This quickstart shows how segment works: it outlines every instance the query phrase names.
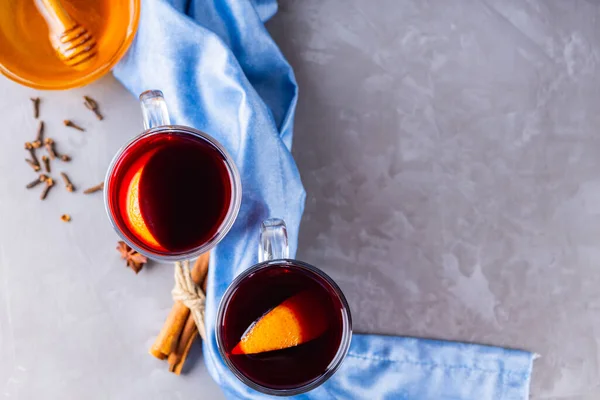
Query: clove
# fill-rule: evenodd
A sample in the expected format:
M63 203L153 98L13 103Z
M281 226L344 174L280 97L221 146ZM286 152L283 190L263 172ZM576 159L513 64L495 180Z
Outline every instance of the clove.
M31 142L33 148L40 148L43 142L44 130L44 122L40 121L35 141Z
M65 126L70 127L83 132L85 129L79 126L73 122L69 120L64 120L63 122Z
M54 185L54 183L53 179L48 177L45 181L46 182L46 186L43 191L40 197L41 201L42 200L46 199L47 195L50 190Z
M38 97L34 98L30 98L33 104L34 116L34 117L36 120L39 116L39 112L40 98Z
M43 157L42 155L42 161L46 172L49 173L51 172L50 161L49 156L48 158L45 154Z
M43 182L43 181L38 178L28 184L26 186L27 189L30 189L34 187Z
M40 167L40 164L35 152L35 148L32 146L30 142L26 142L25 145L25 149L29 151L31 158L31 162L32 160L33 164L39 167ZM39 170L39 168L35 170Z
M46 138L44 142L45 144L46 149L51 159L54 160L57 156L54 147L54 143L53 139L49 138Z
M85 190L84 191L83 193L86 194L91 194L96 192L101 191L104 189L104 182L99 183L101 184L96 185Z
M46 175L42 174L37 178L37 179L31 182L27 185L26 186L27 189L30 189L45 181L45 180L49 178Z
M54 140L51 138L46 138L44 141L46 149L50 157L50 159L54 160L55 158L59 158L63 161L67 162L71 160L71 157L67 155L61 155L56 151L55 144Z
M75 188L74 186L65 172L61 172L60 174L65 184L66 190L70 192L72 192L76 189Z
M99 108L97 103L95 100L88 96L84 96L84 103L85 107L94 112L98 120L103 120L103 115L99 112Z
M41 168L39 164L37 164L33 161L29 159L25 159L25 160L34 170L36 172L40 171Z

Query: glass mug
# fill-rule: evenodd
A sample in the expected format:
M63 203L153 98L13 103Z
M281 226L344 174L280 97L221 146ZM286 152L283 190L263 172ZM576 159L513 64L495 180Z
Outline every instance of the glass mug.
M284 221L279 219L267 219L261 226L259 245L259 263L240 274L227 289L220 303L215 327L217 344L223 360L237 378L253 389L270 395L289 396L304 393L317 387L327 380L340 366L348 351L352 334L351 313L347 302L341 290L331 278L315 267L297 260L289 259L287 232Z
M237 217L241 202L241 185L239 173L231 157L220 143L204 132L185 126L171 125L167 107L162 92L150 89L140 95L145 131L133 139L118 151L111 163L106 174L104 196L106 211L115 230L126 243L140 253L153 259L167 261L178 261L192 258L210 250L227 234Z

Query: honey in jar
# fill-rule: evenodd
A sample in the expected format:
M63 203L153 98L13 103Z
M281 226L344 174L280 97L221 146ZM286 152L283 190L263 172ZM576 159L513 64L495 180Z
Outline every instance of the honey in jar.
M87 29L96 42L94 48L96 54L90 64L84 69L73 68L65 64L59 57L51 42L49 26L40 12L44 0L2 0L0 6L0 71L9 78L22 84L39 89L65 89L84 85L107 73L122 57L131 43L136 32L139 15L139 0L57 0L63 8L65 12Z

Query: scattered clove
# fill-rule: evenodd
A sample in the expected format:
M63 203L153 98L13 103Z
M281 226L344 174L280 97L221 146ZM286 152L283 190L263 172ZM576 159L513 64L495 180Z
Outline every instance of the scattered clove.
M61 220L64 222L70 222L71 220L71 216L68 214L64 214L61 216Z
M57 156L54 146L54 142L52 138L46 138L44 141L46 149L51 159L53 160L58 157Z
M51 172L50 161L49 157L45 155L43 156L42 157L42 161L46 172L49 173Z
M66 190L70 192L72 192L76 189L75 188L74 186L65 172L61 172L60 174L65 184Z
M33 147L29 148L28 150L30 154L32 162L33 160L34 165L36 165L39 167L40 167L40 163L36 155L35 150Z
M65 126L70 127L83 132L85 129L79 126L73 122L69 120L64 120L63 122Z
M99 112L99 108L97 103L95 100L88 96L84 96L84 103L85 107L94 112L98 120L103 120L103 115Z
M91 194L96 192L101 191L104 189L104 182L101 182L101 183L95 186L89 188L83 191L85 192L82 193L87 194Z
M33 104L34 116L34 117L36 120L39 116L39 112L40 98L38 97L34 98L30 98Z
M50 156L50 159L54 160L56 158L60 158L61 160L66 162L71 161L71 157L67 155L60 155L56 150L55 143L53 139L51 138L46 138L44 142L45 144L46 149Z
M46 182L46 186L43 191L40 197L41 200L45 200L46 197L51 188L54 186L54 182L52 178L48 177L45 181Z
M27 185L26 186L27 189L30 189L45 181L48 177L46 175L42 174L37 178L37 179L31 182Z
M29 159L25 159L25 160L33 169L36 172L40 171L41 168L39 164L37 164L33 161Z
M33 148L40 148L43 142L44 130L44 122L40 121L35 141L31 142Z
M43 182L43 181L38 178L28 184L26 186L27 189L30 189L34 187Z
M118 244L117 249L121 255L122 258L126 260L126 265L132 269L137 274L143 267L147 262L147 258L130 247L123 241L119 241Z

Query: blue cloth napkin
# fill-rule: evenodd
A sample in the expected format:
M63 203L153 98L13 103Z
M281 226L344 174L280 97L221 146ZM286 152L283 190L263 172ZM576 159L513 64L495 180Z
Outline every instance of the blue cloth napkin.
M292 257L296 252L298 233L305 197L298 170L290 152L294 114L298 92L293 72L264 27L264 22L276 13L277 3L273 0L144 0L142 4L139 32L129 52L115 69L115 75L135 96L148 88L164 91L173 122L204 130L222 143L232 155L241 173L243 188L243 199L239 217L227 237L212 252L206 315L208 337L204 345L204 359L211 374L230 399L257 399L267 397L245 386L227 369L218 352L214 334L215 313L220 299L229 284L236 275L257 262L258 225L267 217L282 217L288 225ZM295 398L302 399L528 399L532 353L475 345L419 339L355 334L348 356L339 371L321 387Z

